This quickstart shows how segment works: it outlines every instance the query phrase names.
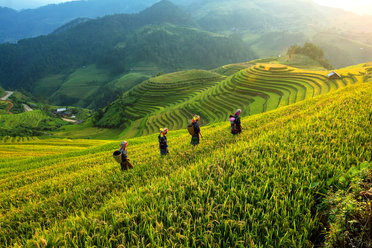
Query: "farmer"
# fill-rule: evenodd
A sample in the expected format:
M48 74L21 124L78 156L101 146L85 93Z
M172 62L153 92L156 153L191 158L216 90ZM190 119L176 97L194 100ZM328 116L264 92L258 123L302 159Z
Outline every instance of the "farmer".
M128 143L127 141L123 141L120 145L120 147L119 151L121 152L122 160L121 164L121 168L122 172L124 170L133 169L133 165L129 162L129 160L127 156L127 149Z
M160 152L162 156L166 156L169 152L167 143L167 139L166 135L168 131L168 128L162 128L161 130L160 128L160 133L158 137L159 143Z
M240 134L242 132L241 125L240 115L242 111L241 109L238 109L235 114L234 116L230 115L230 120L229 118L231 125L231 132L233 135Z
M194 117L193 116L192 125L194 129L194 134L192 135L191 144L195 146L194 147L199 144L199 134L202 138L203 137L200 131L201 131L199 126L198 122L200 118L200 116L196 115Z

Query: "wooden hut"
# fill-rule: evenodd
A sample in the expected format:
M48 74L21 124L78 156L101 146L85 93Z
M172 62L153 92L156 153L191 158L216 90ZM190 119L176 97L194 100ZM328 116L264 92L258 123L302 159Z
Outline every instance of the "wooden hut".
M328 74L328 78L333 79L340 79L341 77L337 72L333 71L332 72Z

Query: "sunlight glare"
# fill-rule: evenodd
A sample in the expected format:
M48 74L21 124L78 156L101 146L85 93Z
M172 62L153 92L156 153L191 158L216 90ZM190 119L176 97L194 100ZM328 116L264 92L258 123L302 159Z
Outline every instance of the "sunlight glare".
M353 1L347 0L312 0L315 2L321 5L345 9L345 10L361 12L362 11L364 7L364 11L368 10L366 9L371 9L372 3L370 0L351 0Z

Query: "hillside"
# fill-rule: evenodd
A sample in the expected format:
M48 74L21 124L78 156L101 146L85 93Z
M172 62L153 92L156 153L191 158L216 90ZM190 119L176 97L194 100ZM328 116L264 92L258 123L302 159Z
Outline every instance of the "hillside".
M1 159L0 174L0 226L0 246L98 246L142 246L237 247L241 246L274 247L308 247L319 246L326 241L321 234L324 230L322 223L326 206L322 204L328 194L332 194L334 189L345 189L345 181L350 170L372 169L371 164L364 163L371 160L372 132L369 118L372 104L372 83L358 83L327 94L272 111L243 119L243 134L234 138L229 135L229 126L226 122L202 128L204 138L196 149L189 146L190 137L185 130L172 132L168 135L170 154L166 159L160 159L156 134L129 140L128 154L135 167L132 171L121 172L111 156L112 152L118 148L119 141L51 139L42 140L24 139L4 139L0 146Z
M66 124L63 120L51 117L47 115L41 110L35 110L35 111L20 113L21 114L4 115L0 115L0 137L9 136L36 136L41 135L48 131L54 130Z
M46 104L28 93L23 91L10 91L5 101L0 99L0 139L7 136L16 137L43 136L50 135L50 131L55 131L60 128L67 125L72 125L67 121L63 120L63 118L67 119L72 117L77 122L81 123L91 117L93 111L76 107L69 107L65 112L57 114L57 109L64 107L59 106L54 106Z
M202 125L224 121L228 119L228 115L238 108L243 109L243 116L252 115L272 110L323 94L366 79L367 74L372 70L371 64L364 64L350 68L341 69L336 71L341 75L340 79L331 79L327 78L328 71L314 71L282 65L275 62L270 64L253 61L245 64L229 65L213 70L230 76L224 79L213 76L213 84L205 84L205 76L193 73L194 79L183 82L182 79L168 80L176 75L187 75L187 71L162 76L142 83L126 93L121 97L98 113L95 124L101 127L112 127L126 129L126 135L131 137L138 135L156 133L160 128L165 126L173 130L186 128L193 114L197 114L201 116ZM186 97L176 92L181 92L186 86L191 97ZM291 59L288 64L295 62Z
M101 0L89 0L87 1L73 1L60 4L52 4L34 9L29 9L17 11L7 8L0 8L0 43L7 42L16 42L21 39L26 38L30 38L42 35L46 35L63 25L77 18L94 18L101 17L106 15L124 13L137 13L157 2L156 0L145 0L137 1L129 0L125 1L111 0L99 1ZM14 4L18 4L14 0Z
M0 86L0 98L6 95L6 93L4 89Z
M6 44L0 45L0 52L2 56L0 63L0 71L1 83L4 88L13 89L22 88L49 99L51 103L58 105L71 105L94 108L105 106L117 97L113 92L123 93L124 89L115 88L103 95L103 90L114 81L130 73L142 73L144 77L162 72L172 72L181 69L197 68L204 69L210 69L229 63L244 61L255 58L255 55L243 41L229 36L218 35L198 29L189 15L170 2L162 1L137 14L127 14L108 16L94 20L82 22L66 29L62 29L50 35L21 41L16 44Z
M192 70L162 75L158 77L152 78L144 82L133 88L103 110L98 113L96 125L107 127L124 127L129 127L132 121L142 122L141 118L148 116L155 112L164 112L164 110L172 109L176 106L191 99L208 88L217 84L226 77L219 74L212 72L200 70ZM142 125L146 125L146 120Z
M48 22L54 25L53 17L64 19L65 10L75 16L80 13L79 17L61 25L48 35L30 39L23 39L14 44L1 44L0 76L2 86L9 90L25 89L35 95L45 98L55 105L71 105L96 109L103 107L134 86L151 76L187 69L210 69L230 63L235 63L257 58L263 58L285 54L288 47L294 44L301 45L306 42L312 42L324 49L326 57L334 68L338 68L369 61L372 55L370 26L372 21L370 17L363 17L337 9L324 7L307 0L285 1L229 1L225 0L211 1L190 1L178 0L173 2L184 7L178 7L171 2L163 0L146 9L142 9L153 4L152 0L138 2L111 0L104 7L99 0L89 0L49 6L34 10L25 11L32 16L37 13L44 18L41 10L50 11ZM91 15L83 13L98 10L109 14L114 9L119 12L124 9L128 11L143 10L135 14L120 14L91 19ZM133 72L142 74L136 82L128 81L124 87L110 87L119 79ZM15 11L2 8L0 18L8 19ZM8 24L9 28L16 30L16 26ZM33 24L26 18L22 18L28 23ZM86 8L79 13L78 8ZM21 27L22 23L16 24Z
M325 50L326 57L335 68L344 67L369 61L372 55L371 36L372 16L362 16L340 9L322 6L308 0L286 0L282 1L268 0L263 1L259 0L248 1L232 0L219 0L217 1L202 1L187 5L186 9L192 14L196 22L204 29L218 33L229 34L233 33L240 35L261 58L276 56L284 51L293 44L301 45L308 41L315 43Z

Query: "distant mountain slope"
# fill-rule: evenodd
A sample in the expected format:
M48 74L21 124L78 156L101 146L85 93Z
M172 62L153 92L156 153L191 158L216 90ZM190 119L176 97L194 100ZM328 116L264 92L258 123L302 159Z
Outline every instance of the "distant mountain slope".
M248 1L238 0L203 0L199 1L171 0L176 4L180 4L187 10L193 21L202 29L227 35L234 34L243 38L260 57L276 56L292 44L302 44L307 41L313 42L325 49L326 57L334 67L342 67L358 63L366 62L372 55L372 51L370 39L366 40L364 36L371 37L372 16L361 16L339 9L321 6L309 0L252 0ZM122 13L135 13L159 1L155 0L137 1L129 0L125 1L117 0L102 1L98 0L89 0L87 1L77 1L56 5L50 5L37 9L18 12L5 8L0 8L0 41L14 41L27 37L33 37L42 34L48 34L57 29L64 30L87 18L93 18L107 14ZM76 18L80 20L66 24ZM334 42L340 38L344 40L341 42ZM361 51L355 52L357 45ZM169 16L163 16L170 22ZM156 17L162 19L162 15Z
M329 79L326 71L314 71L294 68L278 64L257 63L257 64L234 74L222 81L214 82L210 85L203 83L205 88L198 87L190 82L196 81L200 84L205 80L202 74L192 80L188 80L189 86L182 84L176 80L170 86L166 79L174 74L172 74L149 80L141 84L129 91L120 98L101 111L96 118L96 125L104 127L128 128L127 136L151 134L158 131L160 127L166 126L173 130L184 128L193 114L199 114L202 118L202 124L213 123L227 120L229 114L239 108L243 109L243 115L252 115L268 111L333 91L348 85L366 81L368 73L372 70L371 64L364 64L350 68L346 68L337 71L341 75L341 79ZM185 98L174 93L184 90L185 86L193 97ZM241 68L244 64L239 64L235 66ZM223 71L223 67L215 71ZM230 64L226 69L232 69Z
M96 68L106 75L103 80L86 79L82 78L76 85L94 86L79 94L79 99L64 92L50 99L62 105L72 104L86 107L91 103L84 103L84 99L93 95L94 90L140 67L158 67L162 71L174 71L178 69L195 68L210 69L224 64L250 60L256 56L243 41L234 37L228 37L199 30L189 15L169 1L162 1L139 13L130 15L126 14L109 16L90 21L84 20L79 23L75 22L50 35L31 39L22 40L16 44L6 44L0 45L0 53L3 57L0 61L0 70L1 84L6 88L24 88L34 92L37 87L37 93L49 97L54 93L65 87L73 73L85 67ZM52 80L41 80L49 77ZM43 88L49 88L46 92Z
M134 13L142 10L157 2L157 0L143 0L139 1L135 0L127 0L123 1L119 0L107 0L103 1L99 0L89 0L85 1L75 1L58 4L53 4L35 9L29 9L20 11L16 11L6 8L0 8L0 42L15 42L20 39L49 34L57 28L76 18L94 18L111 14L128 13Z
M309 0L285 0L281 1L271 0L253 0L249 1L233 0L218 0L214 1L206 0L188 5L187 9L201 27L207 30L219 33L239 33L250 44L252 49L261 57L276 56L293 44L301 45L305 42L310 41L320 45L325 51L326 57L334 67L338 68L369 61L372 56L371 38L372 16L360 16L354 13L335 8L321 6Z
M322 6L310 0L284 0L280 1L272 0L253 0L249 1L233 0L204 0L189 4L186 8L195 18L202 27L215 31L231 31L232 27L240 31L250 30L271 31L283 30L290 31L309 31L320 28L320 29L327 28L331 29L336 28L343 31L366 32L370 32L370 26L372 23L372 17L368 16L362 16L336 8Z

